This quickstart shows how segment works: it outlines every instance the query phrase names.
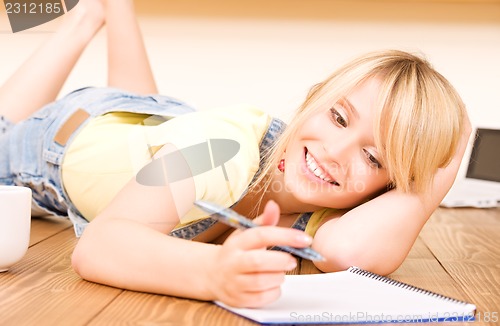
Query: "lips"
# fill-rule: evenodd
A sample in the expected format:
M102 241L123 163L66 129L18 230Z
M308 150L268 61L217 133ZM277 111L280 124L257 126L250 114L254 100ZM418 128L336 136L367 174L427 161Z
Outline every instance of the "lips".
M339 183L335 181L333 177L326 171L322 168L321 169L320 165L313 156L309 153L307 149L305 151L305 156L306 166L309 171L310 172L318 179L324 182L326 182L339 187Z

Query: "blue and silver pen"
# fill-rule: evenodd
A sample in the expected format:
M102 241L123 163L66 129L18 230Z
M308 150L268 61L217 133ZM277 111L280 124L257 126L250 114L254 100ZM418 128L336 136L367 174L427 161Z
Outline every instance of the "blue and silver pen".
M193 203L203 210L211 214L221 222L238 229L246 229L260 226L231 209L210 202L198 200ZM275 246L275 248L312 261L325 261L324 257L316 251L310 248L297 248L289 246Z

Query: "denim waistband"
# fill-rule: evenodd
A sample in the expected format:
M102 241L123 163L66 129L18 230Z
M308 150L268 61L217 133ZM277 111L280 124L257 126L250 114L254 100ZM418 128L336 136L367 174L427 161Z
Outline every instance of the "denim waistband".
M25 186L32 189L33 199L33 205L37 208L57 216L69 216L74 224L78 236L84 228L77 224L85 221L70 201L64 190L61 179L61 165L66 148L76 133L72 135L65 144L60 144L54 140L57 133L73 115L77 111L83 109L88 113L88 117L77 126L76 131L87 123L89 119L106 113L118 111L174 117L195 110L186 104L170 97L158 95L144 96L135 94L112 88L85 88L74 91L63 98L42 108L29 118L9 128L0 139L0 184L7 184Z

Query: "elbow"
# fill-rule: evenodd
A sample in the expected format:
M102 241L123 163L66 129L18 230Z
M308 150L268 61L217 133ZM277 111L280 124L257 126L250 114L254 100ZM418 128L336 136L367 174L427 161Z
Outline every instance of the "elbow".
M89 279L88 275L87 275L85 266L88 266L89 262L88 263L88 258L90 255L86 249L85 246L80 239L73 252L71 259L71 264L73 269L77 275L84 279Z
M92 258L96 255L93 253L98 242L96 239L93 239L93 230L92 223L86 228L84 233L78 242L73 251L71 258L71 264L73 269L77 275L84 279L88 280L92 280L92 269L93 262Z
M326 248L317 249L322 253L325 258L324 261L315 262L315 266L323 272L335 272L345 270L352 266L354 266L362 268L366 268L361 260L361 254L355 250L352 246L337 243L335 244L331 244Z
M86 258L88 255L86 254L84 246L81 245L81 241L79 241L74 250L71 259L71 263L72 267L76 274L80 276L81 278L86 279L84 271L85 271L84 265L85 267L86 263Z
M371 251L365 247L346 244L338 244L325 248L317 249L323 254L326 259L325 261L315 262L316 267L323 272L333 272L345 270L352 266L358 267L364 270L381 275L387 275L392 273L400 266L404 259L399 257L385 257L385 255Z

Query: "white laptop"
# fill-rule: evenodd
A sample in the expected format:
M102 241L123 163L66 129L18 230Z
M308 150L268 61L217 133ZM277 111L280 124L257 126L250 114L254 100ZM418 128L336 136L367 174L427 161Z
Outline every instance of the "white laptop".
M478 128L476 132L476 136L469 160L465 179L456 182L442 202L440 206L449 207L478 207L480 208L500 206L500 130Z

